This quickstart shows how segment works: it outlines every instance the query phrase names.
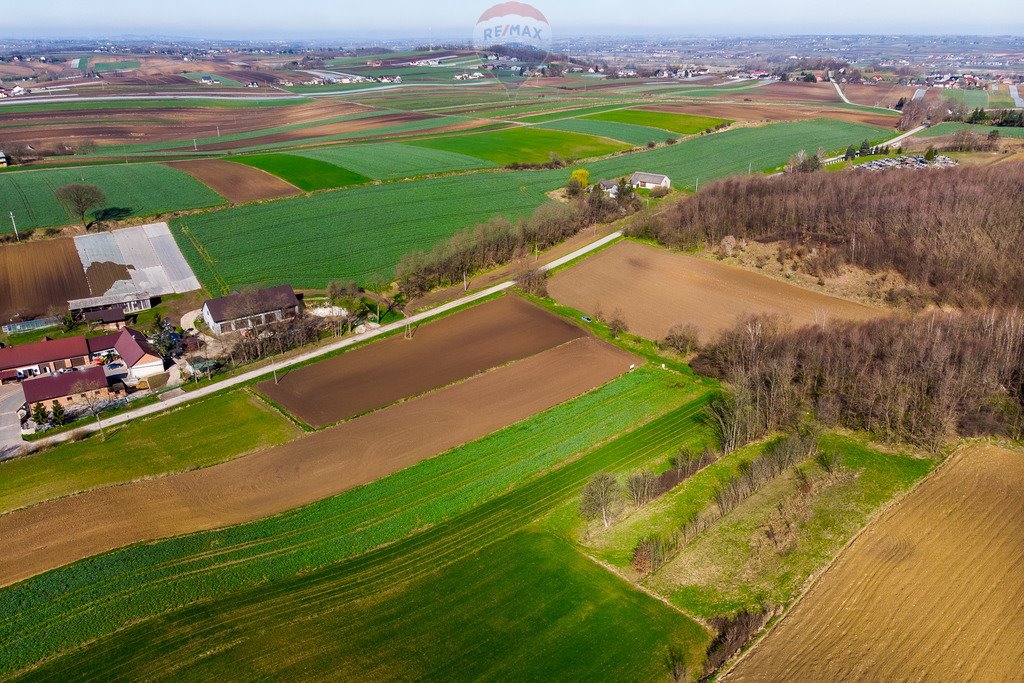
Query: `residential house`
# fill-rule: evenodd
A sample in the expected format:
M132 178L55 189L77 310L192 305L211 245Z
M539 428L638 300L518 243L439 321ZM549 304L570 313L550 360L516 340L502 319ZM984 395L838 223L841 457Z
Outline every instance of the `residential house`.
M222 333L251 329L298 316L302 309L302 303L290 285L281 286L233 294L204 302L202 312L203 320L213 332Z
M106 401L116 397L117 392L113 390L103 367L94 366L78 370L71 371L30 379L21 384L26 404L29 408L40 403L49 409L54 401L64 406L83 403L87 400Z
M142 380L164 372L164 360L158 351L153 348L144 334L131 328L125 327L118 332L87 340L90 353L93 358L110 360L119 359L125 365L126 375L129 380Z
M90 362L90 353L84 336L62 339L48 340L0 349L0 381L12 381L84 366Z
M598 183L600 189L608 196L612 198L617 198L618 192L618 180L603 180Z
M630 184L637 188L646 189L653 189L662 187L667 189L671 187L671 180L665 175L642 172L635 172L630 179Z

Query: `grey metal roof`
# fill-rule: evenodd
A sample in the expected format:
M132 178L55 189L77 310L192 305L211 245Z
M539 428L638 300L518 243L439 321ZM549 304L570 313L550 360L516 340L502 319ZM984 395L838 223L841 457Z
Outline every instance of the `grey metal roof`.
M643 172L635 172L631 177L631 181L633 184L640 183L648 183L659 184L668 179L666 175Z

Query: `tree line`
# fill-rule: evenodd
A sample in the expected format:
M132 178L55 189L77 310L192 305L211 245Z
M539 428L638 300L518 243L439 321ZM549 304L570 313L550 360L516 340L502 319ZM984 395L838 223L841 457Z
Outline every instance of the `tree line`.
M836 322L793 329L775 316L754 316L743 319L702 350L693 365L696 371L724 380L730 385L730 396L714 406L715 423L725 446L798 425L810 413L822 424L867 431L887 442L905 442L936 448L956 437L993 434L1021 438L1024 434L1024 314L1015 308L980 311L931 312L910 316L895 315L863 322Z
M495 267L555 245L573 236L591 224L613 220L623 215L628 208L598 190L583 192L569 204L545 203L530 216L513 222L503 217L496 217L474 227L455 233L452 237L437 244L429 251L412 252L403 257L396 266L396 275L401 291L410 298L439 287L451 286L478 272Z
M982 167L905 171L790 174L782 177L742 176L711 183L651 220L637 223L628 230L632 236L653 239L677 249L717 245L726 237L787 242L792 246L801 246L808 256L801 266L821 278L835 275L847 263L875 271L895 270L933 302L968 307L1015 304L1024 299L1024 261L1019 256L1019 244L1024 231L1024 163L1008 163Z

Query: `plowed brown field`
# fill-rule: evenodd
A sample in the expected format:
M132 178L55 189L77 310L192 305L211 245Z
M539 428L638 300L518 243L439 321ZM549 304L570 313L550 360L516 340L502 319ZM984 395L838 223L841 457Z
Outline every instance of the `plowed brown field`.
M275 176L257 168L228 161L211 159L173 162L167 164L190 174L232 202L237 203L268 199L272 199L299 194L300 190L294 186Z
M916 91L916 87L888 84L866 85L852 85L848 84L842 86L844 92L851 101L860 104L871 106L891 107L895 105L902 96L908 101L912 99Z
M426 395L279 446L209 468L84 493L0 516L0 538L5 539L0 561L0 585L5 585L70 562L132 543L246 522L305 505L382 477L457 446L479 438L596 388L627 371L635 356L588 336Z
M741 314L772 313L787 316L794 325L810 324L831 318L866 319L882 314L880 310L805 289L736 267L625 240L578 263L550 279L548 290L553 298L583 311L607 318L617 311L621 313L631 332L652 340L661 339L673 325L691 323L699 328L704 342L732 325Z
M259 390L310 425L320 427L337 422L453 382L494 367L535 354L585 334L581 329L515 296L505 296L417 328L411 340L398 336L289 372L276 385L272 380L260 383Z
M1018 681L1024 668L1024 642L1019 628L1024 602L1024 453L976 445L962 450L951 461L861 534L787 616L741 661L726 681Z
M66 311L68 299L90 297L90 290L73 238L0 245L0 324L45 315L52 307L61 312Z
M809 83L790 81L784 82L774 82L759 88L737 94L760 101L824 102L843 102L834 87L830 82Z

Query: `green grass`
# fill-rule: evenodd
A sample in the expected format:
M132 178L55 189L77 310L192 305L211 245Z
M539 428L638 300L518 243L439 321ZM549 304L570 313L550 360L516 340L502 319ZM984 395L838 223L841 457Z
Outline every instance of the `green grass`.
M493 163L470 156L407 144L389 143L343 146L318 149L300 153L301 156L337 165L368 177L383 180L401 179L431 174L436 174L495 167Z
M294 106L315 101L310 98L292 97L249 99L224 97L219 99L190 98L158 100L91 100L28 104L20 104L0 106L0 113L23 113L38 112L113 109L136 109L140 110L183 107L190 108L226 108L230 109L255 107Z
M670 644L684 647L695 660L711 638L699 625L581 556L566 543L545 534L525 532L511 536L434 574L427 575L365 600L327 609L308 592L309 578L287 581L310 608L302 612L289 605L284 614L266 614L281 607L277 600L267 601L260 588L161 616L74 656L56 661L28 678L64 677L89 672L110 677L146 678L167 676L184 666L192 678L236 678L245 671L279 679L327 677L340 680L483 680L614 679L658 680L665 676L663 657ZM143 652L133 649L149 633Z
M970 124L955 122L944 122L924 129L913 137L924 138L930 138L951 135L960 130L966 129L973 133L984 136L993 131L998 131L1001 136L1020 138L1024 138L1024 128L1004 126L1000 127L977 124Z
M942 93L943 97L963 104L972 109L977 108L985 108L989 106L989 94L987 90L975 89L968 90L958 89L945 89Z
M93 71L102 73L103 72L121 70L134 69L140 67L140 62L136 60L126 60L128 61L104 62L99 62L94 64L91 68Z
M93 184L101 188L107 198L103 208L127 208L132 216L145 216L172 211L208 207L225 203L221 196L183 171L154 163L142 164L94 166L58 169L34 170L0 174L0 197L3 197L4 212L14 210L19 228L37 228L70 224L77 220L70 217L54 195L55 190L69 183ZM3 231L10 231L9 222L5 222Z
M702 427L699 416L707 394L695 394L695 384L674 373L644 366L593 392L387 478L306 507L254 523L119 550L61 568L0 591L0 633L7 654L0 662L1 676L141 619L219 596L234 597L239 608L254 599L265 606L258 616L267 627L309 609L309 601L327 601L335 608L428 575L493 542L509 536L549 510L573 498L596 471L629 472ZM162 648L144 629L134 629L100 643L145 661ZM211 624L212 632L190 626L194 644L209 634L222 644L234 637L224 624ZM90 649L60 659L58 664L71 666ZM606 440L651 418L646 425L617 438ZM575 460L571 456L606 441ZM255 623L256 614L250 614L244 629ZM96 661L111 661L102 653Z
M609 138L622 141L634 146L642 146L651 141L658 143L663 142L667 139L676 137L675 133L662 129L625 123L593 120L586 118L560 120L542 125L542 128L581 133Z
M328 189L366 183L372 181L368 177L328 162L316 159L286 154L264 154L233 157L232 161L254 167L268 172L305 191Z
M628 149L628 146L592 136L526 127L519 127L505 130L476 134L438 138L410 143L419 146L463 154L487 160L500 165L515 163L547 163L555 153L563 159L583 159L596 156L601 156Z
M618 104L612 104L610 105L597 105L586 107L556 111L519 118L517 121L525 123L546 123L558 120L574 118L621 108L624 105Z
M230 87L243 87L242 83L236 80L210 72L183 72L181 75L193 81L199 81L205 76L210 76L214 81L219 81L221 86Z
M732 123L726 119L668 112L650 111L635 109L618 109L584 116L585 119L623 123L667 130L682 135L691 135L715 128L720 125Z
M676 558L646 582L690 613L708 618L746 608L757 608L761 603L786 604L795 597L809 576L827 564L859 529L863 527L880 508L927 475L935 465L934 461L877 451L847 437L826 434L820 448L839 454L845 474L826 484L825 473L817 465L805 463L802 467L818 482L816 492L811 494L805 518L797 523L796 541L786 553L779 553L767 546L758 551L764 528L780 503L796 496L795 477L789 472L768 483L684 549Z
M79 442L62 444L36 455L0 463L0 478L5 482L0 494L0 513L93 488L215 464L259 448L286 442L298 434L299 430L279 413L245 392L237 391L215 396L155 417L108 429L105 442L98 435Z

